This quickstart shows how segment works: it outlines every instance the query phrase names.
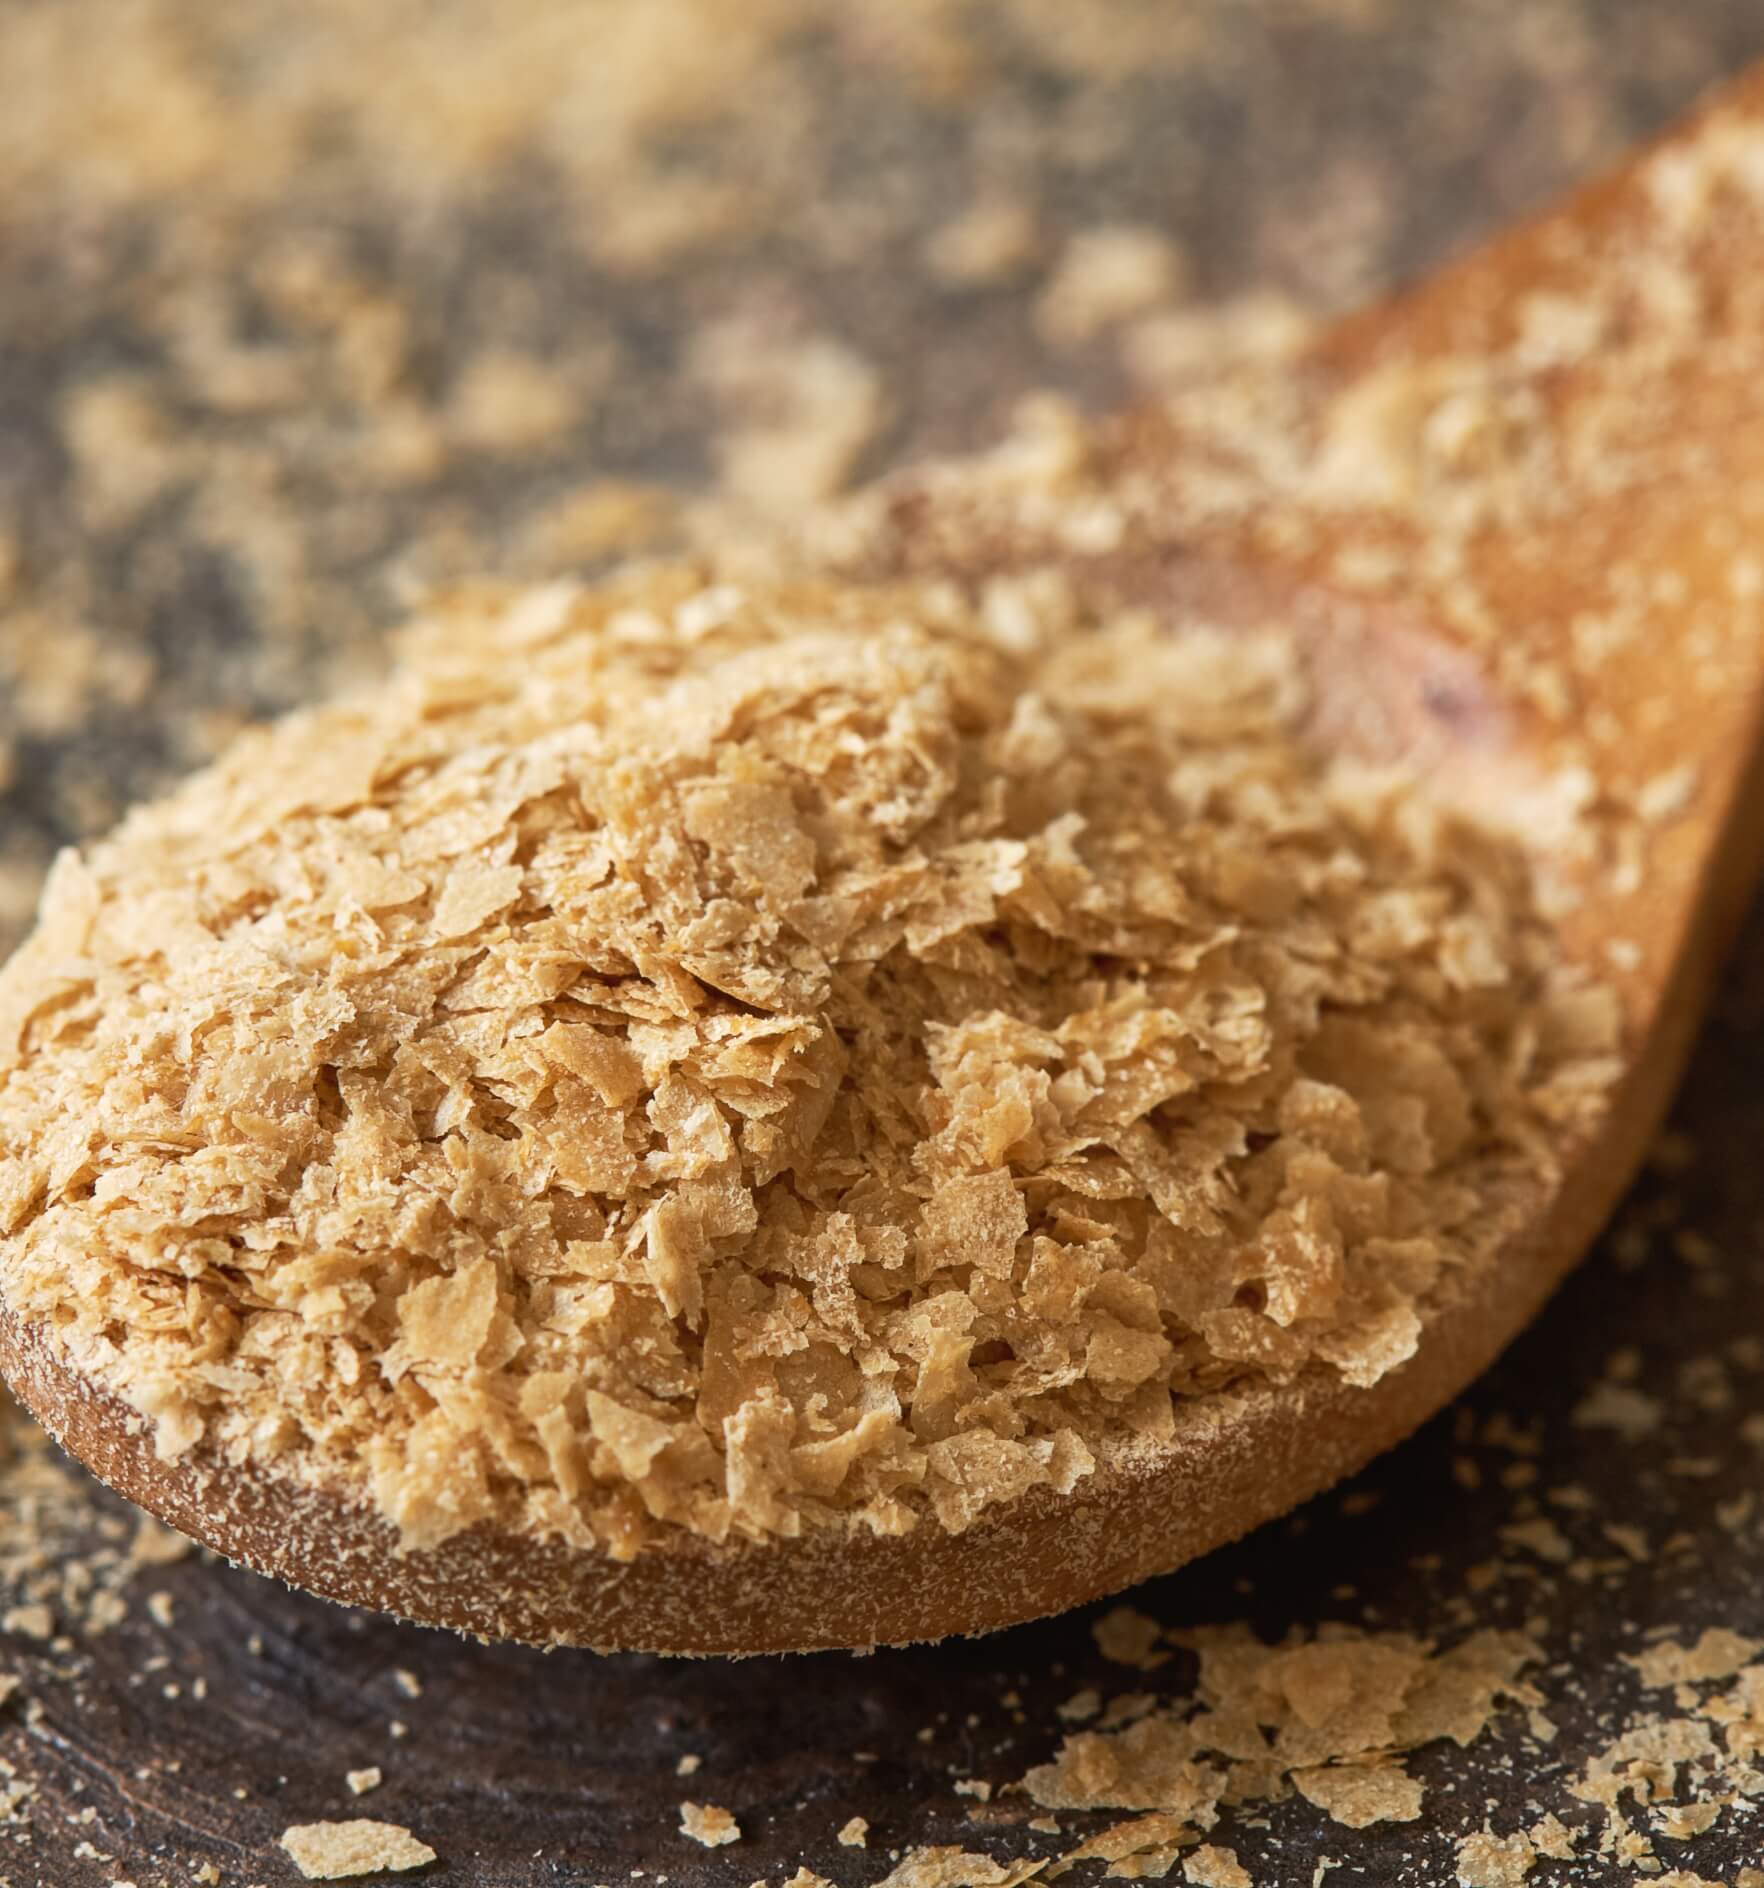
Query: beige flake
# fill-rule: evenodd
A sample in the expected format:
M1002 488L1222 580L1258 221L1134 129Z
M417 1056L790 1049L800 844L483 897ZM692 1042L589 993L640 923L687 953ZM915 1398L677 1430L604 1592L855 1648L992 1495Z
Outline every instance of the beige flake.
M1104 1657L1109 1661L1149 1672L1168 1661L1169 1653L1158 1650L1163 1634L1159 1623L1130 1606L1122 1605L1114 1608L1092 1624L1091 1632Z
M289 1826L278 1840L303 1877L310 1880L332 1880L419 1868L436 1860L436 1852L399 1825L368 1819L358 1819Z
M1397 1766L1381 1764L1367 1767L1344 1765L1294 1771L1292 1780L1299 1793L1347 1828L1361 1828L1385 1821L1410 1822L1420 1817L1423 1792L1421 1783Z
M725 1808L686 1801L680 1804L680 1830L682 1834L707 1847L718 1847L738 1842L741 1838L741 1831L735 1817Z
M1627 1656L1626 1661L1636 1667L1643 1684L1651 1688L1729 1678L1764 1651L1764 1644L1725 1628L1707 1628L1692 1647L1668 1639L1640 1654Z
M1183 1862L1184 1879L1195 1888L1254 1888L1253 1878L1239 1861L1234 1851L1226 1847L1208 1844L1193 1851Z
M1002 1864L985 1855L951 1846L937 1846L911 1849L898 1865L879 1881L875 1888L1013 1888L1039 1871L1039 1863Z
M1061 343L1078 342L1177 297L1184 272L1183 260L1166 235L1154 229L1115 224L1081 232L1072 238L1036 308L1037 324L1049 339Z
M486 1340L496 1306L497 1276L495 1264L487 1258L475 1260L461 1273L425 1280L411 1287L398 1302L400 1336L409 1355L418 1364L463 1368L471 1364Z
M467 936L481 928L491 918L506 909L520 891L522 872L518 866L474 866L455 867L445 875L433 922L435 934L440 940Z
M1537 1852L1528 1836L1522 1832L1500 1839L1485 1829L1463 1839L1458 1843L1456 1859L1456 1879L1462 1888L1521 1888L1536 1859Z

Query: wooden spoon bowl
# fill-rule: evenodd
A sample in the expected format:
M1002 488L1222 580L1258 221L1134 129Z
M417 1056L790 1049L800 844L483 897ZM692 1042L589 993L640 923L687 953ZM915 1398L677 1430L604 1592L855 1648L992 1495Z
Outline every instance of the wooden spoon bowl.
M678 1531L629 1562L481 1528L409 1555L377 1513L197 1450L162 1463L142 1418L61 1362L46 1333L0 1305L0 1366L18 1395L70 1453L130 1498L232 1558L327 1596L482 1635L685 1653L748 1653L899 1642L988 1630L1087 1601L1198 1556L1322 1490L1410 1432L1491 1361L1582 1254L1634 1172L1677 1079L1710 982L1764 851L1760 804L1764 650L1764 537L1764 83L1757 74L1605 182L1393 302L1346 321L1282 364L1240 370L1071 442L1073 504L1056 515L1014 501L1008 467L934 469L890 483L861 553L822 554L853 582L936 574L972 588L1054 565L1088 602L1293 626L1312 668L1318 737L1343 750L1407 761L1440 793L1529 831L1559 884L1562 950L1618 990L1626 1023L1623 1073L1558 1178L1535 1177L1486 1202L1487 1250L1430 1309L1417 1356L1365 1390L1317 1367L1292 1383L1179 1401L1172 1442L1117 1442L1070 1495L1036 1490L954 1535L928 1525L897 1539L827 1528L794 1540L716 1546Z

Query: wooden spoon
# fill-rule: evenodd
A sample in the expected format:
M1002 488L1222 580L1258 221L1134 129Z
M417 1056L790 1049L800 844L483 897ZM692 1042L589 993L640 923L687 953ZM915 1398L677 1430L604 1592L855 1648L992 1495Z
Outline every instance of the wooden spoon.
M1764 853L1759 807L1764 656L1764 71L1614 175L1402 297L1342 323L1282 365L1238 369L1094 432L1041 443L1061 458L1068 501L1025 503L1006 457L982 469L938 468L889 485L849 578L937 574L977 588L1053 567L1090 600L1295 625L1309 653L1322 737L1352 751L1405 757L1443 791L1530 824L1564 891L1563 950L1618 990L1626 1022L1625 1063L1602 1116L1559 1174L1487 1203L1499 1248L1430 1313L1416 1357L1366 1390L1319 1368L1291 1383L1180 1402L1175 1440L1154 1455L1112 1455L1067 1497L1037 1490L954 1535L928 1524L901 1539L824 1529L799 1540L715 1547L683 1533L625 1563L481 1529L407 1556L375 1513L196 1452L162 1464L141 1419L58 1361L39 1330L0 1309L0 1365L19 1396L68 1450L121 1492L230 1557L328 1596L486 1635L697 1654L859 1646L986 1630L1089 1600L1180 1564L1308 1498L1406 1435L1491 1361L1584 1251L1633 1173L1673 1089L1714 971Z

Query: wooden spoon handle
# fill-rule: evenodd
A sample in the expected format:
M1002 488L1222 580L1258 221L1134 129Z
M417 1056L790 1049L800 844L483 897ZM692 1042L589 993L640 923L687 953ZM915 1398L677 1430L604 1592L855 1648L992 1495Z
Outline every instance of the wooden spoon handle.
M875 570L943 571L979 585L1056 563L1088 597L1285 620L1312 641L1320 705L1332 739L1421 762L1463 797L1516 816L1542 840L1578 845L1581 915L1567 914L1568 936L1619 984L1641 1028L1695 931L1703 957L1736 916L1762 841L1752 816L1764 667L1764 68L1757 68L1611 174L1411 289L1329 328L1294 361L1234 371L1104 426L1082 451L1068 506L937 471L900 480ZM1075 552L1066 535L1075 506L1091 538L1113 537L1104 549Z
M1764 69L1752 70L1683 125L1557 210L1511 232L1412 290L1338 325L1312 355L1327 415L1390 419L1390 463L1413 469L1412 481L1341 524L1353 544L1390 537L1403 548L1405 598L1473 652L1504 697L1524 704L1534 742L1560 776L1596 791L1600 847L1569 942L1600 957L1639 1015L1702 988L1744 905L1764 843L1759 764L1764 657Z

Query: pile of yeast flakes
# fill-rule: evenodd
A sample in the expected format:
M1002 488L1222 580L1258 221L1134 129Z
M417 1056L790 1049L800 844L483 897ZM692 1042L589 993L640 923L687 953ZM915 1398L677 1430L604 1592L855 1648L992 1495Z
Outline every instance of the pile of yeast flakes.
M1306 753L1304 666L1283 636L1122 619L1000 639L949 590L731 589L688 569L639 573L603 590L459 594L407 635L403 666L379 692L265 730L53 876L37 933L0 978L0 1290L153 1423L162 1456L205 1447L371 1501L418 1547L488 1519L629 1555L662 1533L785 1538L825 1524L962 1529L991 1504L1082 1482L1103 1454L1169 1437L1177 1400L1322 1367L1367 1386L1412 1353L1423 1312L1488 1238L1490 1192L1549 1161L1609 1076L1615 1001L1563 977L1517 850L1433 806L1410 784Z

